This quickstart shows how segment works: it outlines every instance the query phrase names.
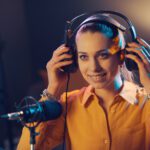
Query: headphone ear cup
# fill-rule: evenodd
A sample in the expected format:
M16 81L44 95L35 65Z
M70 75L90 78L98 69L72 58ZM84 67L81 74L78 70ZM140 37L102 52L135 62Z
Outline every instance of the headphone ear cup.
M62 70L67 73L72 73L76 72L76 71L78 67L76 66L78 66L77 63L77 58L76 51L75 47L73 43L74 43L73 40L74 39L70 36L72 36L72 32L69 26L67 25L71 25L67 23L64 37L64 42L66 46L70 48L70 49L67 53L72 55L72 58L70 58L73 60L72 64L62 67ZM71 59L66 59L66 60L70 60Z
M69 45L70 50L68 50L70 51L66 53L73 55L72 56L72 60L73 60L72 64L62 67L62 69L65 71L63 72L69 73L73 73L77 71L78 67L77 59L77 55L75 47L71 45Z
M77 71L78 67L78 58L77 51L75 46L72 46L72 50L73 60L73 64L74 72Z
M126 67L129 71L138 70L138 66L137 65L134 61L130 59L125 57L126 54L130 54L129 52L128 52L124 49L123 48L120 52L120 62L121 64L125 62ZM132 54L134 53L131 53L131 55ZM134 55L136 55L135 53Z

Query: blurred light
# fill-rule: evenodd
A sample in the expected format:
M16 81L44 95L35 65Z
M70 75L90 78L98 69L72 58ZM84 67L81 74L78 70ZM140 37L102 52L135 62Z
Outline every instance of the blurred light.
M120 3L120 7L122 7L128 16L132 16L130 17L128 18L131 18L133 21L134 19L135 24L139 27L143 28L146 31L150 33L150 0L146 1L142 0L134 0L132 1L131 1L127 3L128 2L124 3Z

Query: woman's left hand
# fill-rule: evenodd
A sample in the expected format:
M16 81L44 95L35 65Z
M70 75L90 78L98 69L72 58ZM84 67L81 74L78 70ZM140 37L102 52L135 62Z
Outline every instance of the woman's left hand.
M132 54L126 54L126 58L129 58L136 62L138 66L139 70L140 81L144 87L148 94L149 92L150 94L150 45L147 43L142 39L138 37L137 40L140 43L133 42L128 44L129 47L125 49L129 52L133 52L138 54L137 55L141 58L139 58L136 56Z

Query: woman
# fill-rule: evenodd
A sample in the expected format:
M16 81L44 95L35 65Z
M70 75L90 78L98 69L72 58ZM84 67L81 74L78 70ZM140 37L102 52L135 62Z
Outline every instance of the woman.
M80 28L77 32L75 40L77 52L79 69L83 77L89 84L89 86L68 93L68 110L67 117L66 144L67 150L128 150L126 149L135 150L150 150L150 108L149 95L146 93L150 93L150 63L149 54L143 53L142 48L149 50L150 46L140 38L137 39L139 43L131 42L126 49L129 52L133 52L139 55L138 57L130 53L124 56L130 58L138 64L140 81L144 88L141 88L132 82L131 73L126 68L123 58L122 51L125 47L125 40L121 31L108 23L89 23L80 27ZM66 73L61 71L61 68L72 63L72 60L61 61L62 60L73 57L65 52L69 52L69 48L64 45L62 45L55 50L51 59L47 65L49 84L47 90L48 96L52 95L57 98L61 97L60 101L64 106L65 100L65 94L61 95L65 86L67 77ZM36 149L48 150L63 142L64 130L64 113L58 120L41 123L36 130L41 133L36 139ZM29 132L25 127L17 150L25 150L29 149ZM43 96L43 100L48 98Z

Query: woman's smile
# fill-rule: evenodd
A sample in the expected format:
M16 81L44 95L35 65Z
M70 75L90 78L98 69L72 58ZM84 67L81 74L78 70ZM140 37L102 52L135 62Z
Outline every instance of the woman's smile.
M105 72L98 74L93 75L95 74L90 74L89 73L88 78L94 82L104 82L106 78L107 73Z

